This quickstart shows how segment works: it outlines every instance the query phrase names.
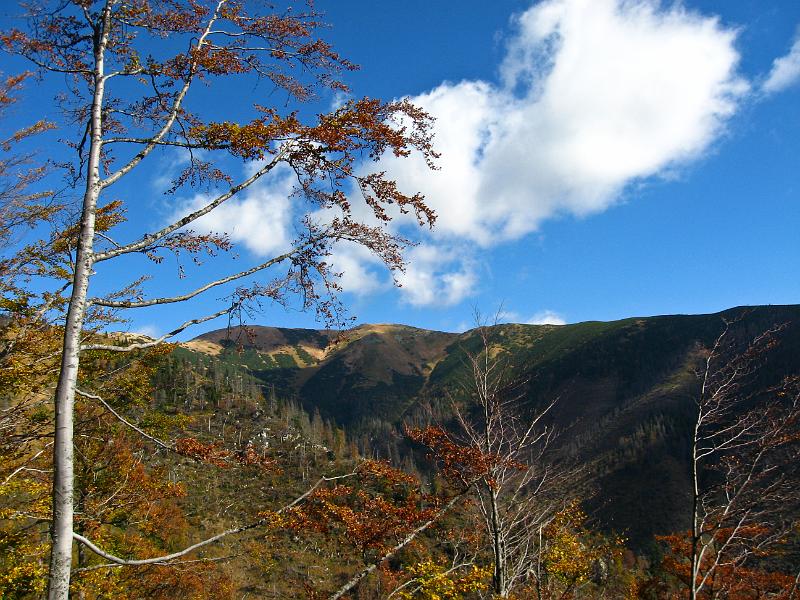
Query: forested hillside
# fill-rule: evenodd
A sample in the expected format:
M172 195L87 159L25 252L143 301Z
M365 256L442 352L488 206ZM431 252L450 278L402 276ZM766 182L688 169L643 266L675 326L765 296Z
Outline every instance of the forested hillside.
M548 417L556 427L558 451L592 468L595 493L586 505L606 528L625 534L639 550L651 545L654 534L667 534L686 525L685 500L689 490L688 454L692 407L697 390L698 347L712 344L727 319L737 319L736 336L743 340L776 325L786 324L778 344L761 373L758 385L766 389L800 368L800 306L734 308L719 314L633 318L612 322L589 322L563 326L506 324L489 327L491 342L501 347L509 365L509 378L523 383L524 405L530 409L557 400ZM209 332L177 349L174 356L201 363L213 356L213 363L239 368L271 393L292 399L307 410L344 429L362 453L390 459L396 464L416 465L422 457L405 439L403 424L453 424L447 394L467 380L465 353L480 351L481 341L474 331L458 334L430 331L399 325L365 325L337 336L331 331L280 329L258 326Z

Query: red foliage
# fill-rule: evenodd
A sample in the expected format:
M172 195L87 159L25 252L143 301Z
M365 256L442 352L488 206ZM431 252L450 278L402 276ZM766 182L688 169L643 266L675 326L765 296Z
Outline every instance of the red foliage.
M178 453L196 460L224 468L237 464L248 466L257 466L263 468L273 468L277 461L263 453L259 453L252 444L248 444L244 449L237 451L232 451L225 448L222 442L218 440L214 442L208 443L190 437L176 439L175 449Z
M487 484L491 487L496 484L489 475L499 467L523 470L527 467L521 463L498 454L488 454L473 446L465 446L453 441L450 435L440 427L430 426L424 429L406 429L406 433L410 439L427 447L431 450L428 458L441 464L441 470L445 477L466 487L471 485L480 479L486 478Z
M698 593L698 600L709 600L720 597L730 600L791 600L795 582L795 575L762 569L736 562L722 562L714 568L713 576ZM691 581L691 563L689 559L691 551L691 532L656 537L668 547L662 561L662 569L667 576L678 582L680 590L668 589L668 582L653 580L645 584L645 588L660 589L660 596L672 600L684 600ZM715 553L706 553L701 563L698 578L702 577L719 558ZM754 528L738 532L740 537L756 537L761 533ZM725 541L729 535L729 531L717 531L715 537ZM766 558L766 553L759 556L755 556L753 562Z
M308 530L339 537L362 553L374 552L380 555L401 540L418 526L433 517L441 504L438 498L419 492L419 483L415 478L381 461L365 461L358 469L358 484L348 485L339 484L316 490L299 506L289 510L287 526L295 530Z

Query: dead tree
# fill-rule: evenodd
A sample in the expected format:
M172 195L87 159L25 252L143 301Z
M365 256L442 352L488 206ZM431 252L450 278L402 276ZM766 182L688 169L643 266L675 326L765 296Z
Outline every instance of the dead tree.
M727 322L711 348L703 350L703 367L698 373L699 389L696 397L691 445L692 518L689 549L690 569L689 576L690 598L695 600L708 594L710 589L726 585L720 576L724 571L729 578L739 568L765 554L790 531L792 515L796 518L800 499L797 491L800 484L796 467L800 452L800 389L797 378L786 378L779 385L763 390L758 378L785 327L774 327L752 339L741 352L734 330L735 322Z
M465 351L467 375L461 383L459 396L466 401L460 402L455 394L451 398L459 429L457 437L461 443L488 458L487 467L475 485L479 511L491 544L493 569L492 587L494 594L502 598L508 597L512 590L530 576L535 565L541 528L561 506L565 497L566 484L575 474L563 466L555 467L547 456L554 436L554 427L544 422L555 404L555 399L532 411L523 403L524 381L513 378L502 347L492 342L490 328L482 325L474 331L480 343L478 352Z

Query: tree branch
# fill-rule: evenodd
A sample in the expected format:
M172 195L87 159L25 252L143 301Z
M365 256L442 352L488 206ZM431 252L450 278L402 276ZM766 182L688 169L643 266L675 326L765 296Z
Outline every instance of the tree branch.
M456 502L470 490L471 485L457 494L430 519L412 531L403 539L378 559L360 571L328 598L328 600L337 600L352 589L363 579L371 573L384 561L392 557L412 541L421 533L426 530L437 521L456 504Z
M88 539L80 534L73 532L73 538L84 545L95 554L117 565L124 566L138 566L163 563L168 562L186 555L198 549L218 541L228 536L251 530L261 526L268 522L271 517L265 517L246 525L229 529L211 537L191 545L184 549L167 555L145 559L127 559L121 558L104 551ZM358 471L354 471L343 475L329 477L323 476L311 487L291 502L272 514L281 514L292 508L307 498L322 484L355 476Z
M94 263L101 262L123 254L145 250L161 239L201 217L249 186L273 169L288 153L291 145L286 143L272 160L250 177L221 195L205 206L187 215L156 232L146 235L139 241L106 251L94 254Z
M151 142L131 159L128 163L99 183L100 189L105 188L113 184L133 169L158 146L159 142L166 136L177 118L180 108L193 80L198 62L197 59L193 59L189 67L189 71L183 86L176 96L165 124L157 134L153 137ZM214 23L218 19L220 10L228 0L220 0L203 33L200 37L195 48L199 50L205 43Z
M121 415L102 398L98 395L86 392L76 388L76 393L88 399L95 400L99 402L115 417L124 424L138 433L145 438L151 441L161 448L177 453L176 447L152 436L126 419Z
M194 319L188 320L175 329L163 335L156 339L146 342L135 343L124 346L119 346L103 344L90 344L81 346L81 351L86 351L99 350L117 352L129 352L134 350L151 348L180 333L191 326L203 323L233 311L237 305L235 304L230 307L219 311L215 313Z
M28 468L27 465L34 461L37 458L53 443L49 442L47 445L31 457L26 460L21 466L16 469L9 475L0 483L0 487L5 485L15 476L19 473L26 470L34 470Z
M89 300L90 304L111 308L127 309L138 308L181 302L188 300L210 289L248 276L268 268L283 261L297 253L311 241L310 239L307 243L295 248L290 251L251 268L229 276L208 283L192 291L182 295L171 297L163 297L140 301L117 301L94 298ZM314 242L319 238L313 238Z
M160 566L179 567L184 565L200 563L211 563L224 561L241 556L243 554L239 553L220 557L206 558L158 563L154 564ZM75 569L71 573L77 573L97 570L105 568L120 568L127 565L123 565L116 563L105 563L101 564Z

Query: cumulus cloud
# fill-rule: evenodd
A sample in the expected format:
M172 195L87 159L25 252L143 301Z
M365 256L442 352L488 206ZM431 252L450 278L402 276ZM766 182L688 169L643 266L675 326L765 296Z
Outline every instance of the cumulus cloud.
M485 246L519 238L537 229L543 220L561 214L585 215L603 210L616 201L627 185L698 157L715 140L749 85L735 73L739 57L734 47L735 33L722 27L718 21L677 7L661 10L656 0L545 0L519 15L501 67L501 85L478 81L447 83L412 99L436 117L436 147L443 153L439 172L429 173L421 160L386 159L389 172L408 189L421 189L439 214L438 235L465 237Z
M774 61L770 72L762 87L763 92L769 94L780 92L800 81L800 33L798 33L790 50L785 56L778 58Z
M454 305L473 294L478 281L475 264L455 247L438 246L431 244L417 246L409 253L406 271L397 275L397 279L401 286L402 299L413 306L437 306L442 307Z
M537 312L531 318L526 321L527 324L538 325L565 325L566 321L563 316L556 312L548 309Z
M341 274L339 283L344 291L359 296L366 296L389 288L393 284L387 276L380 260L366 248L352 242L342 242L337 244L328 260L332 267L333 271Z
M191 227L195 231L227 233L232 242L243 246L258 256L268 256L280 253L288 248L293 238L293 210L291 196L293 185L292 176L285 170L278 169L275 173L264 177L245 191L235 196L193 223ZM170 221L204 206L212 199L208 196L201 193L180 204L171 216ZM259 165L254 163L248 169L250 175Z
M519 314L515 311L507 310L501 308L496 314L493 319L500 323L515 323L520 322L521 318Z
M379 166L405 190L423 192L439 217L433 232L416 238L423 244L409 253L408 271L399 277L404 300L415 306L456 304L479 288L474 259L480 249L519 239L537 230L544 220L563 215L583 216L602 211L617 202L630 184L666 173L703 155L723 131L750 85L737 74L736 32L710 17L685 9L680 3L664 8L658 0L543 0L515 17L497 83L477 80L445 83L410 99L436 117L436 149L442 153L438 171L430 171L421 158L384 157ZM284 245L291 212L284 181L277 177L272 187L263 185L205 220L259 254ZM347 290L376 291L383 286L367 256L344 249L333 258L351 280L344 282ZM417 236L404 226L408 219L392 226L408 235ZM790 72L788 60L776 69Z
M494 317L497 323L521 323L533 325L565 325L567 320L558 312L548 309L542 310L537 312L527 319L523 318L518 312L502 309Z

